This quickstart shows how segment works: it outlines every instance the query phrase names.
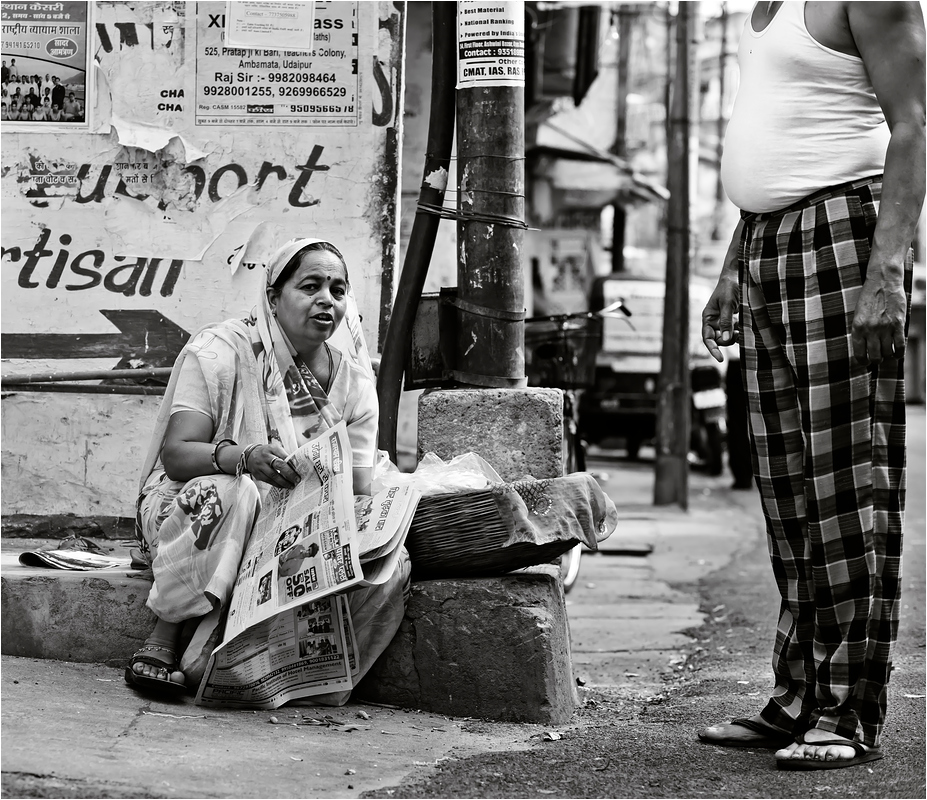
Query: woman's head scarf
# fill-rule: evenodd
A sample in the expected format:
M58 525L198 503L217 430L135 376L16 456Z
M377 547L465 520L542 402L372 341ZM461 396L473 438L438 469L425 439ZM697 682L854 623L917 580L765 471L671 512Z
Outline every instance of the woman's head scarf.
M292 240L275 251L267 265L265 283L252 318L253 326L252 343L261 368L264 386L269 437L279 439L288 452L340 421L340 415L331 407L326 392L306 365L299 358L273 314L266 290L273 286L289 262L302 250L311 244L324 244L338 255L345 269L345 276L348 281L347 307L344 319L330 340L343 357L351 360L358 365L373 379L372 369L361 327L356 302L350 288L346 261L334 245L322 239L305 238Z

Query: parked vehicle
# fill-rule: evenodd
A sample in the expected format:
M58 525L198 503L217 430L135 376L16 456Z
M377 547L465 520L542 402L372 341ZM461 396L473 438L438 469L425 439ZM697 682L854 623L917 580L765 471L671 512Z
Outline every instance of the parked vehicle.
M602 346L597 358L594 383L579 399L579 436L587 442L599 443L614 437L622 438L630 458L636 458L641 446L655 437L659 378L662 353L662 333L665 284L648 277L622 275L597 279L593 292L594 305L606 306L617 301L623 302L633 314L633 319L610 318L605 320ZM689 357L692 394L690 448L694 457L711 474L718 475L723 471L726 430L726 402L723 367L709 357L701 342L701 312L712 289L695 279L690 287Z

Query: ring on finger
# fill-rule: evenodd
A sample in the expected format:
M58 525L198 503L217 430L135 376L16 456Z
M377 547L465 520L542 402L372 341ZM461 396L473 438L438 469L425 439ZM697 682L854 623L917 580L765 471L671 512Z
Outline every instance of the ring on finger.
M270 463L271 468L278 474L281 474L281 470L276 467L275 464L277 461L282 463L282 459L279 457L274 457Z

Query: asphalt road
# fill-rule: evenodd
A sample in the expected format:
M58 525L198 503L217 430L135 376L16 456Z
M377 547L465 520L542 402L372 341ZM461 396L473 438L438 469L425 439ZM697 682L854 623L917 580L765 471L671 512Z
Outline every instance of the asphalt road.
M812 773L776 771L770 751L722 749L698 743L695 734L698 728L713 722L754 713L763 705L770 686L769 658L777 607L755 492L729 491L730 476L714 479L691 474L691 504L725 509L739 505L745 518L757 520L756 525L744 524L744 539L730 561L696 583L674 587L697 595L707 623L688 632L692 638L662 674L663 692L637 698L623 689L620 675L612 687L599 685L584 692L585 702L570 730L560 740L539 742L527 750L494 752L446 760L425 775L392 788L366 793L363 797L455 797L744 798L925 798L925 440L925 415L923 406L909 406L909 485L905 552L904 607L889 700L889 714L884 737L885 759L855 768ZM638 480L653 464L592 459L590 469L622 473Z

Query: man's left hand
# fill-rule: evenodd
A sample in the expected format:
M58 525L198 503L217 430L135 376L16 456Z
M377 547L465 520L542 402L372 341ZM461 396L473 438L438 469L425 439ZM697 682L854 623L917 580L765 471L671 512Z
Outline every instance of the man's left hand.
M902 283L884 279L870 262L869 275L863 286L856 307L851 328L851 337L854 357L861 365L877 364L889 359L903 357L905 349L904 327L907 305L905 292Z

